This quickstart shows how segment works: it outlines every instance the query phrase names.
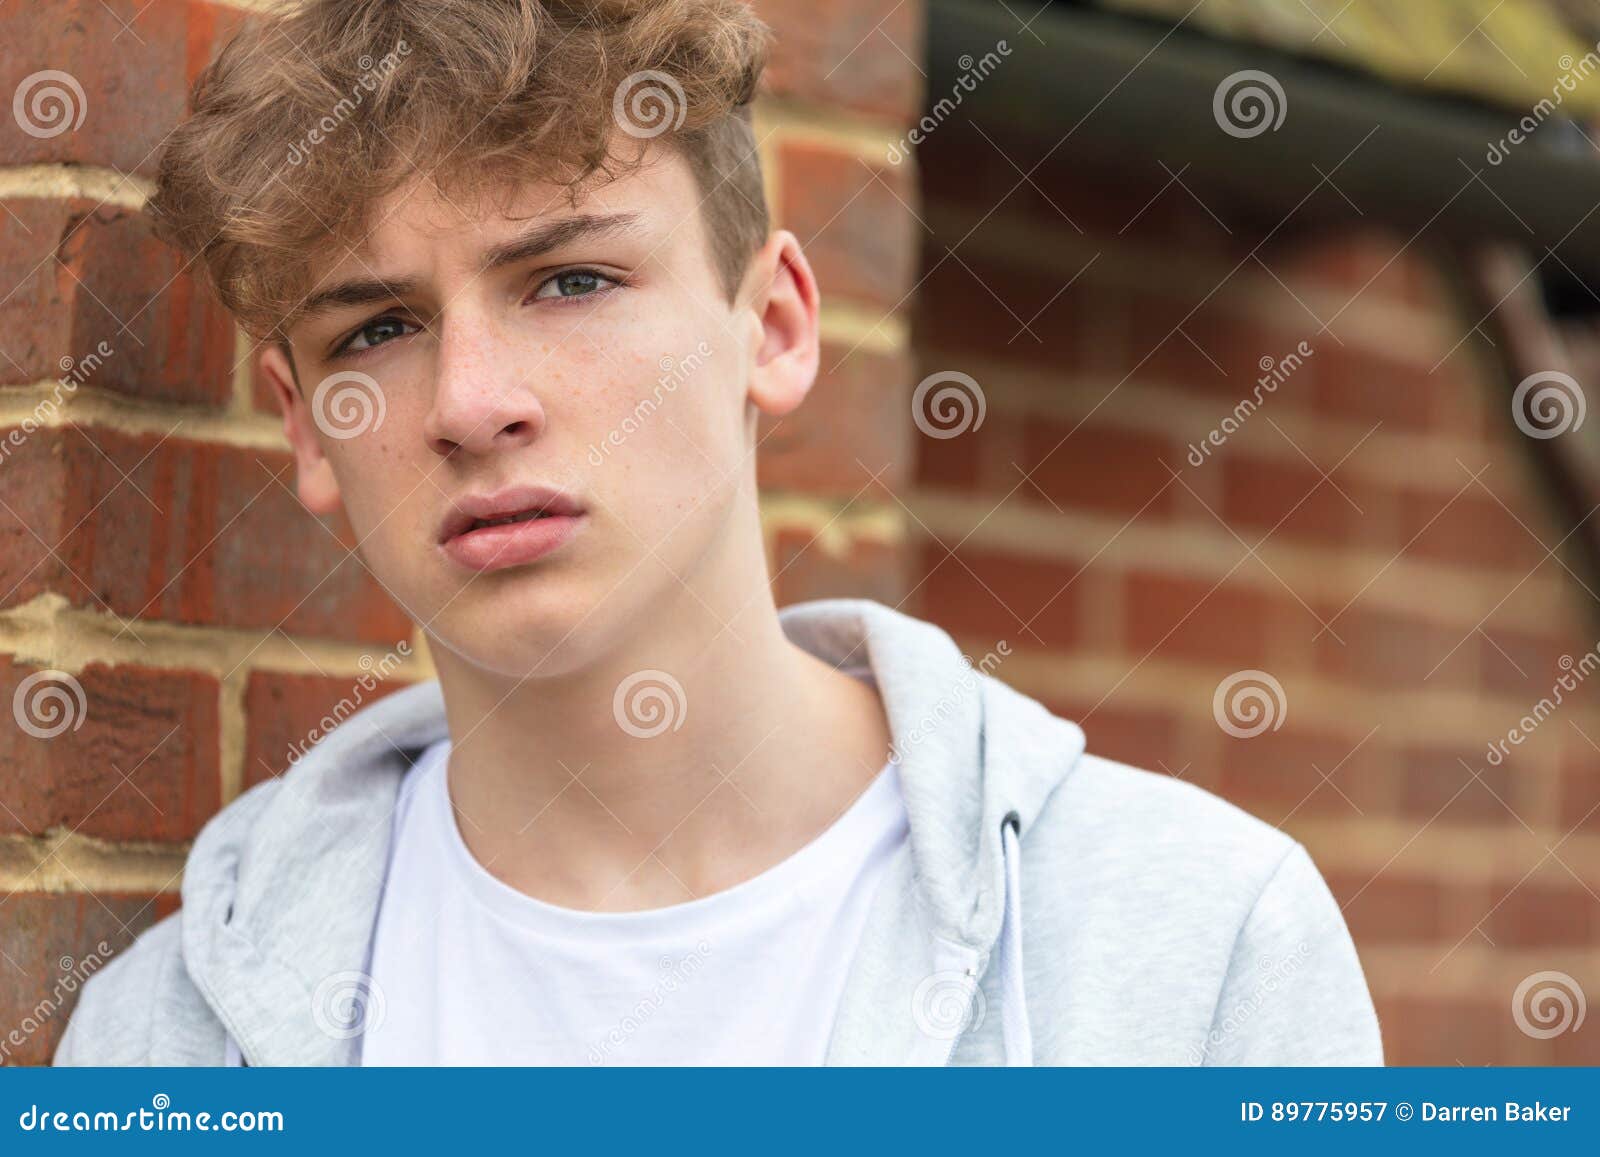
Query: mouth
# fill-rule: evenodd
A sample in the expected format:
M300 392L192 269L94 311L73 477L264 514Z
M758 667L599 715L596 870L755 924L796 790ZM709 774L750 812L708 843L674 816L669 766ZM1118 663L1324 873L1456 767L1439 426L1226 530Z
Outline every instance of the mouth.
M456 500L440 525L438 543L446 555L457 564L474 571L494 570L532 562L565 545L587 522L587 512L573 496L544 487L522 487L489 494L468 495Z

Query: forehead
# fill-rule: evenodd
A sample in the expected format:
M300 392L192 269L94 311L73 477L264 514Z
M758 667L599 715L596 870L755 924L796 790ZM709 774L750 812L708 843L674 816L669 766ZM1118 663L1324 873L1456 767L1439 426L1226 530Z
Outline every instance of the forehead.
M309 272L310 291L352 277L418 272L419 263L431 268L475 270L495 247L540 225L584 215L625 215L631 218L625 232L648 243L658 256L699 238L699 194L690 167L675 148L649 148L614 177L598 172L575 188L554 179L508 179L469 186L462 182L440 185L427 174L417 173L369 208L362 230L352 242L313 260Z

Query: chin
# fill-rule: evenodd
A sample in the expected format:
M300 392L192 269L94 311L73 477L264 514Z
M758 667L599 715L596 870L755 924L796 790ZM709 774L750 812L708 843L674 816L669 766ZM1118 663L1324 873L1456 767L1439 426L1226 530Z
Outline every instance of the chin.
M570 584L545 581L537 566L496 572L492 583L480 577L447 606L426 629L430 636L465 662L491 673L513 679L554 677L582 667L594 650L596 635L607 622L602 612L594 610L591 599Z

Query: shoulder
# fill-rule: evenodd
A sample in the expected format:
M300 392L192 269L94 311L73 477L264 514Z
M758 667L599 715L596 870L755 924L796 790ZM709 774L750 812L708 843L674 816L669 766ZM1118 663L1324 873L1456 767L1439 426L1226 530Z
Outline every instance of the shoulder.
M1285 859L1300 846L1290 836L1211 792L1171 775L1155 773L1085 753L1050 798L1023 843L1025 853L1045 862L1070 858L1079 870L1108 875L1131 892L1154 891L1169 899L1182 894L1206 894L1211 904L1228 903L1248 907Z
M153 1064L152 1055L155 1010L177 974L181 974L181 911L168 915L144 931L130 944L87 978L53 1056L54 1066L133 1066Z
M1377 1023L1361 967L1338 905L1303 845L1285 833L1196 785L1086 754L1058 787L1021 843L1029 959L1040 963L1028 982L1049 996L1041 1044L1067 1058L1085 1051L1125 1063L1381 1064Z

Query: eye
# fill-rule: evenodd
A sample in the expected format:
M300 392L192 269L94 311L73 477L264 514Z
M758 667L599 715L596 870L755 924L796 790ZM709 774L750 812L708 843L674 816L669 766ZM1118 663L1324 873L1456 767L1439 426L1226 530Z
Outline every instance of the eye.
M543 282L533 294L533 299L562 298L571 298L591 295L609 287L614 287L619 283L611 278L590 269L569 269L557 273Z
M397 317L384 316L367 323L358 329L335 350L336 354L359 352L370 349L413 331L419 328Z

